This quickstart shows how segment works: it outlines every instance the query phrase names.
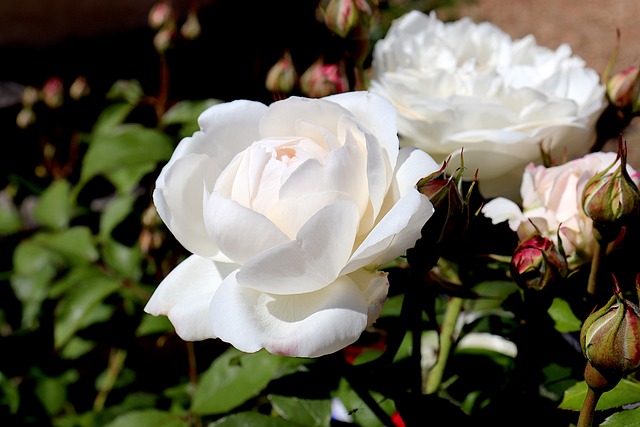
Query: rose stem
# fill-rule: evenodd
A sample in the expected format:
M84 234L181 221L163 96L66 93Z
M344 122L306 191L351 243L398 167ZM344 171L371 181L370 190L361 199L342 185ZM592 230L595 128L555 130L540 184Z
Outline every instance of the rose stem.
M591 387L588 387L587 393L581 409L577 425L577 427L591 427L593 423L594 414L597 403L599 399L603 392L593 390Z

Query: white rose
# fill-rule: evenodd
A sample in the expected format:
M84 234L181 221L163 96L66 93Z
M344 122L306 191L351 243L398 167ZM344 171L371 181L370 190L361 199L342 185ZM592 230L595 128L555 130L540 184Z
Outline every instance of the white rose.
M593 222L584 212L582 205L582 196L585 185L591 178L611 165L616 161L616 153L606 152L595 152L561 165L547 168L530 164L525 169L521 187L522 209L514 202L505 198L497 198L487 203L482 210L483 214L492 220L493 225L507 220L511 229L516 231L521 241L527 239L538 231L558 245L558 231L566 254L569 268L573 270L590 261L594 253L596 242L593 232ZM630 176L638 184L638 174L627 164ZM618 160L614 169L620 164Z
M399 149L395 110L386 99L368 92L351 92L319 99L291 98L268 105L244 100L212 106L199 117L200 131L182 140L157 180L153 198L159 214L176 239L193 254L181 263L163 280L144 309L154 315L167 315L183 340L199 340L217 337L248 353L265 348L272 353L313 357L334 352L356 341L364 329L377 319L387 294L387 275L376 267L397 257L415 244L434 209L428 199L417 191L416 182L439 167L432 158L418 149Z
M523 168L530 162L541 163L540 144L557 159L566 154L570 160L586 154L595 140L595 123L605 106L604 90L595 71L585 67L584 60L572 55L570 47L563 44L554 51L537 45L533 35L514 41L504 32L488 22L476 24L468 18L449 23L439 21L434 13L427 15L418 11L412 11L393 22L385 38L377 42L374 48L371 90L387 97L399 110L398 127L402 146L418 146L440 162L450 154L458 155L462 149L469 179L478 168L479 188L484 197L516 197ZM457 167L455 160L451 165Z

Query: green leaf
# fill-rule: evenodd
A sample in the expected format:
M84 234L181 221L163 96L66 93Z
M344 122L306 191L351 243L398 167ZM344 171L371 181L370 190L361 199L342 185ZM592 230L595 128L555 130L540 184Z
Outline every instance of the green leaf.
M599 425L602 427L604 426L609 427L640 427L640 408L636 408L631 410L625 410L614 414L606 418L604 422Z
M147 409L128 412L117 417L112 421L105 425L105 427L188 427L188 424L186 420L179 416L171 413L152 409Z
M132 195L124 195L113 198L107 205L100 217L99 236L100 234L101 239L105 239L109 237L115 227L119 224L131 213L135 199Z
M7 190L2 190L0 193L0 236L13 234L21 229L22 223L21 217L19 212Z
M144 92L141 85L138 80L132 79L127 80L125 79L122 79L115 81L106 95L107 99L122 99L133 105L137 104L143 96Z
M279 377L295 368L306 361L304 359L290 358L270 354L264 350L249 354L243 353L231 347L213 362L213 363L202 375L199 386L195 394L192 407L193 412L203 415L225 413L235 408L261 392L271 380Z
M81 174L81 182L85 183L92 178L98 175L103 175L109 178L115 177L118 187L122 187L131 178L135 183L142 173L147 173L158 162L168 160L173 151L172 140L166 135L156 130L143 127L136 124L124 124L110 131L93 135L89 148L84 158Z
M251 427L255 426L266 427L304 427L299 424L293 423L278 417L266 415L255 412L242 412L236 414L230 415L210 424L210 427Z
M131 279L137 281L142 274L141 265L143 256L138 246L129 247L113 240L106 240L103 245L103 259L108 267L112 269L119 275L124 278Z
M0 407L8 407L9 413L13 414L17 412L20 404L20 394L19 390L18 385L4 376L2 372L0 372Z
M331 418L331 399L303 399L296 397L273 395L268 396L274 409L282 418L304 426L313 427L318 427L329 426Z
M356 425L371 427L382 427L383 425L379 418L375 414L362 400L356 392L354 391L346 380L342 379L335 396L342 401L352 420ZM395 404L392 399L388 399L376 392L371 392L371 397L377 401L383 411L390 416L395 412Z
M95 124L92 130L92 134L99 134L107 132L122 124L126 118L134 108L133 104L125 103L116 103L107 107L102 111Z
M33 241L43 247L59 254L71 264L80 264L92 262L98 259L99 254L93 240L93 236L89 228L82 226L78 226L56 233L40 233L34 236Z
M221 103L222 101L215 99L207 99L194 101L188 100L180 101L175 104L165 113L161 119L161 125L164 126L173 125L177 124L182 126L180 133L180 137L191 136L195 131L200 130L197 121L199 116L203 111L212 106Z
M548 310L548 313L555 323L555 329L562 333L575 332L580 330L582 326L582 321L575 316L568 302L563 299L558 298L554 298L552 304Z
M595 410L606 410L621 407L625 405L640 402L640 383L626 379L622 379L614 389L604 393L600 398ZM565 409L579 411L582 407L587 391L588 387L584 381L580 381L565 391L563 399L559 406L560 409Z
M155 334L159 334L166 333L174 329L167 316L160 316L144 315L136 332L136 336L143 336Z
M106 276L96 275L89 280L79 282L64 295L56 309L54 325L54 344L56 349L60 348L70 340L76 332L84 328L90 324L105 320L105 316L110 314L114 307L101 306L101 302L109 295L116 291L121 286L118 281Z
M58 230L63 229L68 227L71 217L70 190L71 186L69 182L63 179L58 179L53 181L50 185L41 195L34 209L34 217L42 225Z
M78 380L78 372L74 370L68 370L63 375L56 377L51 377L43 376L37 380L37 384L34 392L43 405L48 414L54 415L60 412L67 402L67 386ZM39 376L37 373L35 376Z

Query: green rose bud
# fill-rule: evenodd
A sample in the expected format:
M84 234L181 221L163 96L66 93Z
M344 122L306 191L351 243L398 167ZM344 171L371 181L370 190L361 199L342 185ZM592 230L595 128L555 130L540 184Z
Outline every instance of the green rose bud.
M265 83L266 87L270 92L288 94L293 90L299 79L292 61L291 55L289 51L285 51L281 59L272 66L268 72Z
M594 368L606 379L609 386L614 385L624 376L634 371L640 367L640 310L636 304L625 299L622 295L621 290L616 281L613 296L605 306L594 312L585 320L580 333L580 342L582 350L590 365Z

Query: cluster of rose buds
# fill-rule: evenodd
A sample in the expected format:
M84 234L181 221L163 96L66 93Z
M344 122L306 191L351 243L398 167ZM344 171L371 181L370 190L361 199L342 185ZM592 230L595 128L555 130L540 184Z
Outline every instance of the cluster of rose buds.
M54 110L59 108L64 104L65 96L65 90L63 82L60 77L55 76L48 79L40 89L32 86L26 86L23 90L21 99L22 107L16 118L17 127L24 129L36 122L36 115L34 109L35 105L40 101L50 109ZM79 100L90 93L90 88L86 78L83 76L78 76L69 87L68 94L73 100Z
M320 3L318 10L319 19L323 21L330 33L335 35L340 40L341 54L330 56L338 58L330 61L325 60L328 55L320 54L316 60L301 73L296 70L290 50L285 50L280 59L268 70L265 84L267 90L280 96L290 94L297 89L306 97L318 98L333 94L366 88L366 77L362 64L369 52L369 33L372 20L374 14L372 6L365 0L325 0Z
M158 31L153 40L155 49L160 53L164 53L172 44L178 34L187 40L192 40L200 36L201 28L197 15L197 11L194 7L188 10L186 18L178 30L176 15L170 0L163 0L153 5L148 15L148 23L151 28Z

